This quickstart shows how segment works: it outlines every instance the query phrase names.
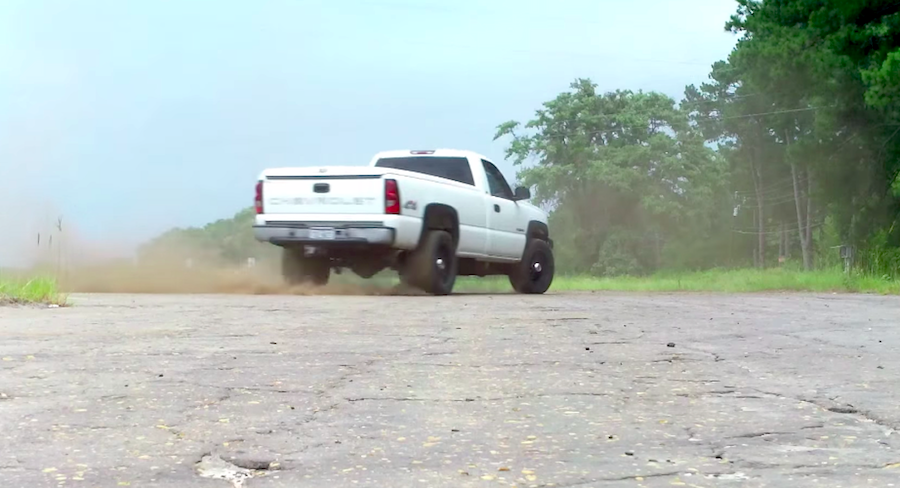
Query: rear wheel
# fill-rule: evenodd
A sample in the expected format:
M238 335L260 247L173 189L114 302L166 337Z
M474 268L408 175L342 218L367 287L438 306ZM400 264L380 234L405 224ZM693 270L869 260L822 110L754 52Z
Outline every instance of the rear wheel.
M452 237L448 232L439 230L431 230L424 235L417 249L407 259L400 278L406 283L434 295L449 295L452 291L457 274L458 260L456 256Z
M283 248L282 253L282 275L287 284L294 285L309 284L321 286L325 285L329 282L331 268L330 264L326 259L316 258L311 258L304 256L303 249Z
M546 241L539 239L531 239L526 245L522 260L514 266L509 275L509 279L515 291L526 294L544 294L549 288L554 278L555 265L552 250Z

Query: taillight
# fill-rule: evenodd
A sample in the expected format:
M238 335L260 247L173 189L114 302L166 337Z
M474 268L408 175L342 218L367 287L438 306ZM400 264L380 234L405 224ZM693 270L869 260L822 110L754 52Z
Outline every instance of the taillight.
M262 193L263 187L263 181L258 181L256 185L255 194L255 208L256 214L263 214L263 197Z
M385 214L400 214L400 198L398 185L396 180L392 179L385 179Z

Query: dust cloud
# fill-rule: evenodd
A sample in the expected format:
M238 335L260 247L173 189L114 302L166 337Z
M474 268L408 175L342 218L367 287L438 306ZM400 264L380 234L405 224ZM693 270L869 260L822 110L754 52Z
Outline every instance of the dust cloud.
M351 273L335 274L327 286L290 286L282 280L277 262L262 262L254 267L242 266L222 261L207 249L155 248L152 256L137 257L138 243L100 236L87 236L79 230L78 223L69 218L46 197L48 192L29 183L41 180L41 174L45 167L36 159L0 163L0 204L6 211L0 212L0 274L17 279L45 276L54 277L63 293L204 294L348 295L419 295L418 290L394 284L394 280L362 280ZM105 234L118 235L114 228ZM0 149L0 156L9 152ZM189 257L193 265L186 265Z
M280 273L268 266L250 268L223 264L215 265L209 263L195 264L189 268L183 263L163 262L135 264L128 262L68 267L59 278L60 288L67 293L124 293L147 294L245 294L268 295L420 295L417 291L401 285L374 283L358 283L352 278L346 278L342 275L332 276L331 282L325 286L290 286L280 279Z
M80 234L76 223L64 221L62 232L57 227L59 222L43 214L18 214L13 218L5 214L0 231L4 236L0 241L0 270L7 267L6 274L22 278L48 276L57 279L60 291L67 293L199 294L317 295L420 295L420 291L396 284L395 280L361 279L349 272L333 273L329 284L325 286L290 286L282 280L278 262L271 260L260 262L253 268L223 261L206 249L172 248L155 248L152 255L139 256L136 244L87 238Z
M153 253L126 257L114 257L109 245L91 245L87 240L69 241L70 247L60 254L44 252L39 263L32 268L30 274L56 277L61 291L68 293L196 294L316 295L420 295L419 291L388 280L363 280L349 272L333 273L327 286L292 286L282 280L278 262L271 260L261 262L252 267L223 261L205 249L193 249L182 247L163 248L155 247Z

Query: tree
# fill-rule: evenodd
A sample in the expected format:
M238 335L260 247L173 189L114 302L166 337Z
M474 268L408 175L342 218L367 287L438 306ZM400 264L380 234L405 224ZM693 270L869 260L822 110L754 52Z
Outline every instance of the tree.
M249 258L260 260L271 259L277 255L277 247L254 240L252 228L255 210L251 207L238 212L231 218L218 220L199 228L173 229L146 243L138 250L142 260L155 261L161 260L165 261L189 259L217 264L243 264Z
M773 100L744 78L744 66L722 61L714 64L710 76L711 82L705 83L698 88L693 85L687 86L682 107L688 112L693 123L703 133L706 140L727 150L719 153L727 156L732 176L731 187L736 194L751 195L755 208L754 224L757 239L754 260L757 266L765 267L767 224L771 209L767 202L772 197L777 203L779 184L771 182L783 181L784 172L778 164L781 157L774 138L765 123L765 117L776 107Z
M724 195L724 164L714 151L706 147L701 133L692 127L685 112L676 106L674 100L662 94L620 90L598 95L594 82L579 78L571 86L572 91L563 93L537 111L535 118L523 125L512 120L499 126L494 140L509 135L512 139L506 154L519 167L530 158L537 158L537 164L525 168L518 174L524 185L534 188L537 202L549 205L560 221L569 223L559 242L563 255L569 250L573 269L592 269L601 274L648 271L660 267L665 244L708 230L719 207L715 197ZM530 135L516 133L524 128Z
M729 61L742 67L740 80L772 95L777 108L766 121L767 130L784 146L784 162L791 168L798 230L806 268L812 267L812 220L823 218L813 209L822 207L837 218L840 231L846 240L863 241L896 216L898 195L889 191L897 178L900 138L896 137L900 122L900 69L900 5L891 0L778 0L774 1L738 0L738 10L725 27L742 36Z

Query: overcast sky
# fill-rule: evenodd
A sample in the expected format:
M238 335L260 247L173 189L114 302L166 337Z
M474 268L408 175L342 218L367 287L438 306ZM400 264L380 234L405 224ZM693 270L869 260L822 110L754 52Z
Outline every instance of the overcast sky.
M447 147L476 150L492 158L512 181L516 170L503 160L504 142L491 142L497 124L510 119L527 120L542 103L563 92L576 77L590 77L604 90L623 88L661 91L680 100L685 84L704 82L711 63L728 55L736 39L723 26L737 6L733 0L479 0L79 0L1 0L0 13L0 265L15 264L40 230L46 232L58 216L82 239L126 247L174 226L202 225L252 204L254 180L263 167L277 165L367 164L374 152L390 149Z

